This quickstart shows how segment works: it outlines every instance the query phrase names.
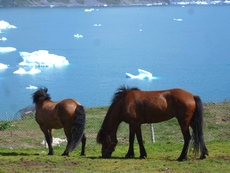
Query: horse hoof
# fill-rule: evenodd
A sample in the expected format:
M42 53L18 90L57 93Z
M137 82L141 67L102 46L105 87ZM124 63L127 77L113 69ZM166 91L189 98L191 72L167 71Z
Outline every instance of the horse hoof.
M125 158L134 158L134 155L130 155L126 154Z
M182 162L182 161L186 161L188 159L186 158L178 158L177 161Z
M62 156L69 156L69 154L65 153L63 153Z
M206 158L205 154L204 156L200 156L199 160L200 158L201 160Z
M146 159L148 157L146 156L140 156L140 159Z

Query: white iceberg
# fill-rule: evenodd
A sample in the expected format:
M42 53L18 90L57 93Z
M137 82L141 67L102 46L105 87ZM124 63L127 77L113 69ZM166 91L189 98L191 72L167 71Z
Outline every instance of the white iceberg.
M8 29L17 28L16 26L12 25L11 26L8 22L1 20L0 23L0 30L4 29Z
M86 9L83 11L87 12L91 12L94 11L94 8L89 8L91 9Z
M79 38L83 38L83 35L77 34L75 34L74 37Z
M18 67L20 68L12 73L17 74L36 74L41 72L41 70L37 69L38 68L32 67L32 69L28 71L27 72L24 68L20 67Z
M153 75L149 72L145 70L139 69L138 70L139 74L138 75L134 75L129 73L126 73L126 78L139 79L146 79L150 80L155 79L159 79L157 77L151 76Z
M1 38L0 39L0 40L5 41L8 39L4 37L3 37Z
M0 64L0 69L4 69L8 68L8 65L1 63Z
M48 67L54 67L68 65L69 63L64 56L60 56L53 54L48 54L50 53L46 50L40 50L31 53L25 52L20 52L20 55L23 59L23 61L18 64L21 66L31 66Z
M184 20L180 18L175 18L173 20L175 21L179 21L180 22Z
M182 5L189 5L189 2L178 2L175 4Z
M34 74L42 72L41 71L41 70L34 67L33 66L31 70L26 73L30 74Z
M27 89L37 89L38 87L37 86L29 85L29 86L25 88Z
M95 24L92 26L99 27L103 25L100 24Z
M12 47L0 47L0 53L5 53L9 52L16 51L16 48Z
M226 0L222 3L226 4L230 4L230 0Z
M20 67L20 68L12 73L16 74L26 74L27 73L26 70Z

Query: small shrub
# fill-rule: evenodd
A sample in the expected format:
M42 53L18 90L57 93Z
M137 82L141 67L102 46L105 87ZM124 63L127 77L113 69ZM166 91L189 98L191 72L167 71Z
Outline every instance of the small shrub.
M0 122L0 131L6 130L9 126L11 124L8 122Z

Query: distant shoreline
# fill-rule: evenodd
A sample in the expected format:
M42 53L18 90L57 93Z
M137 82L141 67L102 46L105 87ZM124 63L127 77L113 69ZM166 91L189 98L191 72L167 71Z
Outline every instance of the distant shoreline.
M69 3L61 2L48 2L44 0L39 3L35 2L27 2L19 3L16 1L9 2L5 2L5 3L0 1L0 8L11 7L35 7L33 8L40 7L46 7L50 8L59 7L83 7L87 8L102 7L126 7L147 6L180 6L185 7L183 6L200 5L204 6L215 5L230 5L230 0L224 0L226 1L221 0L201 1L203 0L191 1L181 1L167 0L155 1L153 0L152 2L147 0L145 1L135 0L131 2L128 2L131 0L124 0L112 1L104 0L106 1L89 0L84 1L84 5L83 3L78 3L74 1L73 3Z

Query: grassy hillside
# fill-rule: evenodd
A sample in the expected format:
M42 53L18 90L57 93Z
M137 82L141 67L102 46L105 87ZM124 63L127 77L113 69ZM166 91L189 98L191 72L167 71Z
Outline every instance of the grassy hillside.
M139 160L139 148L137 142L135 142L135 159L123 159L128 149L128 125L124 123L120 125L117 136L118 138L118 144L113 154L111 159L101 159L101 146L95 143L96 135L101 125L108 108L108 107L86 108L87 120L85 133L87 137L86 157L80 157L80 147L75 151L70 153L70 157L61 157L67 143L63 143L58 146L54 147L55 156L47 156L48 150L41 143L44 137L33 117L29 117L8 122L4 121L0 122L0 172L90 172L165 172L230 172L230 102L224 102L222 103L212 103L204 104L204 138L210 155L204 160L200 160L194 156L190 148L187 161L181 163L176 161L182 149L183 144L181 131L175 118L162 123L154 124L155 136L156 143L152 143L150 129L149 125L142 125L143 134L143 138L148 156L148 158L143 160ZM58 129L55 133L55 137L64 138L63 131Z

